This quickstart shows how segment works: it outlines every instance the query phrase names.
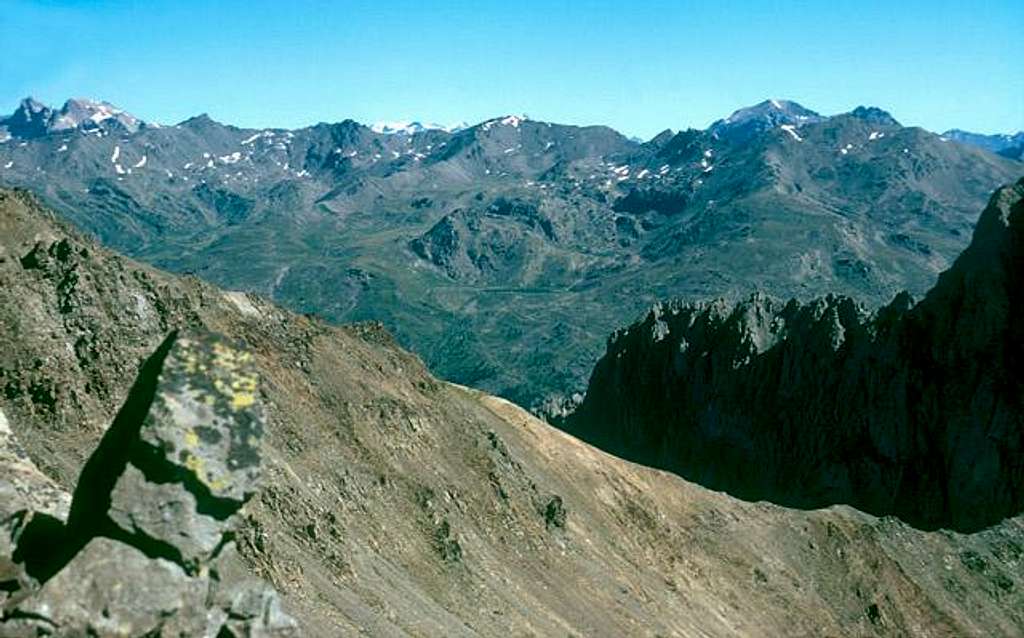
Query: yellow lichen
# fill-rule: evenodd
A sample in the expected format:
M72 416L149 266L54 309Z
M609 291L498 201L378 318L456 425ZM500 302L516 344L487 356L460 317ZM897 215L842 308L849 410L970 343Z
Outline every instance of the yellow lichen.
M251 406L255 401L255 396L250 393L238 392L232 398L231 407L235 410L239 410Z
M185 467L189 469L195 476L198 480L214 491L223 490L229 483L223 478L215 479L212 475L208 475L204 470L204 463L201 458L191 454L188 454L185 460Z

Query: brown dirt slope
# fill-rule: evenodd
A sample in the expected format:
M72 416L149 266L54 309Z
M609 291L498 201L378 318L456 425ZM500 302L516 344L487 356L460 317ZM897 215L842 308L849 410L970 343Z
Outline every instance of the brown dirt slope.
M69 488L136 375L137 366L173 326L201 325L245 341L257 357L268 414L264 489L249 507L239 544L252 571L274 582L307 635L440 636L1019 635L1024 632L1024 518L1014 518L976 534L918 531L890 518L876 518L842 506L808 512L737 500L663 473L616 459L542 423L508 402L431 378L417 358L403 351L376 325L337 327L285 312L254 296L220 291L195 279L175 277L112 254L61 224L23 192L1 191L0 201L0 405L12 430L42 471Z

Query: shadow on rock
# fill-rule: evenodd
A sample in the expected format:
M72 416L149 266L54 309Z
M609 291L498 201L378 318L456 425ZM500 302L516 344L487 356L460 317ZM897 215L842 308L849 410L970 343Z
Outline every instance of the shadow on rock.
M996 192L978 222L971 244L919 304L905 293L871 316L850 298L831 296L804 304L756 295L734 307L718 302L691 305L675 303L656 306L645 319L614 335L592 375L586 399L562 425L568 432L624 458L675 472L689 480L749 500L764 500L796 508L816 508L843 503L876 515L894 515L920 529L947 528L965 532L980 530L1024 510L1024 180Z
M282 611L278 595L269 584L247 575L234 544L237 514L258 488L264 418L257 397L257 376L251 354L211 332L180 335L172 332L144 364L121 410L82 470L73 497L50 499L64 506L49 506L32 495L56 489L26 458L11 452L16 444L0 430L0 461L23 472L0 474L0 492L28 495L0 504L0 557L0 603L4 604L0 631L4 636L95 635L297 636L297 624Z

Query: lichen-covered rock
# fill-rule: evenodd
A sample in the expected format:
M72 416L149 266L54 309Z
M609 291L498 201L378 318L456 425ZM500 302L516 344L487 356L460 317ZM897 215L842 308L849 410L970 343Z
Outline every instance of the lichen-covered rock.
M0 580L16 579L23 591L42 581L39 590L10 598L5 608L0 635L193 636L286 636L295 634L296 623L282 611L277 593L268 584L248 576L238 562L233 540L237 513L258 488L264 418L257 397L257 376L250 353L216 334L195 331L185 335L171 334L144 364L119 413L83 469L69 506L49 492L51 487L12 442L5 420L0 423L0 462L11 469L6 480L0 477L0 495L11 492L22 501L6 499L0 504L0 527L7 535L0 545ZM47 514L46 524L25 523L32 517Z
M260 459L259 445L262 435L262 417L255 397L257 377L250 354L218 336L179 336L170 347L156 377L152 380L154 396L133 444L127 449L125 471L119 476L110 495L109 520L122 531L163 544L191 570L210 560L222 544L233 523L231 517L257 489Z

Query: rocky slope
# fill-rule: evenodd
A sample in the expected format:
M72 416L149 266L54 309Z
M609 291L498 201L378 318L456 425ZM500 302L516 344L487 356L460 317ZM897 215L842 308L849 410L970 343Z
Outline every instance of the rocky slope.
M614 335L592 376L586 398L567 423L569 431L629 458L668 468L693 481L752 500L766 500L804 508L846 503L878 515L895 515L918 527L978 530L1024 510L1024 272L1024 181L998 190L981 216L970 245L919 304L904 293L872 315L848 297L830 296L805 303L783 303L759 294L735 306L722 302L695 304L672 303L656 306L644 320Z
M641 145L603 126L566 126L507 115L461 129L381 133L350 120L289 130L244 130L199 116L169 127L147 124L108 105L78 101L54 110L29 100L6 123L10 138L0 144L0 184L31 188L68 219L116 249L171 271L194 273L223 287L259 292L298 312L311 312L333 321L379 320L444 378L495 392L529 407L582 390L606 334L666 296L738 299L759 288L805 299L834 290L880 305L901 289L921 294L967 244L976 212L994 188L1021 176L1021 163L899 123L880 109L863 108L828 118L789 101L769 101L738 111L704 131L667 132Z
M1024 519L1012 518L975 534L921 531L892 518L876 518L845 506L805 512L765 503L749 503L610 456L542 423L506 401L433 379L418 359L402 351L378 325L335 327L278 309L256 296L218 290L193 278L171 276L108 252L60 223L24 193L0 192L0 405L10 430L45 476L36 475L42 497L70 489L128 392L136 371L173 329L212 329L245 343L260 378L258 398L266 406L262 489L241 512L236 542L248 573L268 580L284 595L284 610L298 621L303 636L568 635L579 636L876 635L1014 635L1024 629L1024 584L1019 577L1024 554ZM57 497L48 506L59 512L69 504Z

